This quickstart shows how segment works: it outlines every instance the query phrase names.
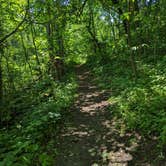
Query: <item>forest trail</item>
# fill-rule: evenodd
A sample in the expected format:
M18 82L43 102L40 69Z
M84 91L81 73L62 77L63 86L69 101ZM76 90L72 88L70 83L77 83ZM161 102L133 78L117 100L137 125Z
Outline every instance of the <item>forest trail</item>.
M132 160L132 156L125 149L131 150L135 145L130 146L126 144L130 134L124 136L117 128L117 119L112 118L111 111L108 110L109 103L107 98L110 96L110 92L100 89L95 85L90 72L84 70L80 71L77 72L79 85L78 92L79 95L71 111L71 118L70 122L67 126L62 132L59 140L58 149L59 149L58 154L55 165L58 166L127 166L129 160Z

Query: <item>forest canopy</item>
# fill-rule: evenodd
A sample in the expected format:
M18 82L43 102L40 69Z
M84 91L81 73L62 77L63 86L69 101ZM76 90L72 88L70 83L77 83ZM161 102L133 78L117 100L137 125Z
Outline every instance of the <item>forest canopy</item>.
M110 106L108 110L125 124L125 131L132 131L139 132L141 136L148 139L155 138L155 148L158 156L162 161L165 156L166 136L166 37L166 0L7 0L0 0L0 165L4 166L25 165L40 165L45 166L53 165L57 152L55 139L65 124L69 116L69 109L74 103L79 92L76 70L78 66L82 66L91 72L98 87L110 92L109 97Z

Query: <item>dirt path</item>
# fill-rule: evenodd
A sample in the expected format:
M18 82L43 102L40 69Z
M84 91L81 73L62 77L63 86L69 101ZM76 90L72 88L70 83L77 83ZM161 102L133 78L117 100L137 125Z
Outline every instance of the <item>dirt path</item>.
M112 118L111 112L108 108L109 104L107 100L110 95L110 91L109 93L103 90L98 89L94 84L89 72L84 72L78 73L79 86L78 93L79 91L79 96L73 107L71 111L71 118L70 122L65 130L61 133L60 141L58 147L59 151L55 165L58 166L124 166L128 165L128 161L133 159L130 153L137 145L132 142L128 143L131 136L129 133L124 136L123 131L120 131L118 125L124 125L116 122L119 121Z

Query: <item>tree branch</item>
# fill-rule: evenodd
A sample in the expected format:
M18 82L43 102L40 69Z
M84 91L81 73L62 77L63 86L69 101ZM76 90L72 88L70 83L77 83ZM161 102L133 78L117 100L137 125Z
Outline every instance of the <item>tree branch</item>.
M15 29L8 34L6 35L1 39L0 40L0 44L1 44L11 36L17 32L22 24L25 22L28 12L28 8L27 7L26 12L22 21L17 25Z
M81 16L83 12L85 6L88 0L85 0L82 5L82 6L79 10L79 16Z

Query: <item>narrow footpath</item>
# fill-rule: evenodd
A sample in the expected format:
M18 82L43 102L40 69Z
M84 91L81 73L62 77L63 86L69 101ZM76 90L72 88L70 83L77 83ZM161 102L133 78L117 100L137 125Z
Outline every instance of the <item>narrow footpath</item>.
M132 155L129 153L137 147L137 143L130 141L131 135L130 133L124 134L122 130L119 130L123 124L113 117L109 105L108 99L111 93L107 91L99 89L94 83L90 72L86 71L78 71L78 81L79 85L78 92L79 95L74 105L70 110L71 114L71 118L70 122L61 134L60 139L58 145L58 149L59 149L56 161L55 166L127 166L129 161L133 159Z

